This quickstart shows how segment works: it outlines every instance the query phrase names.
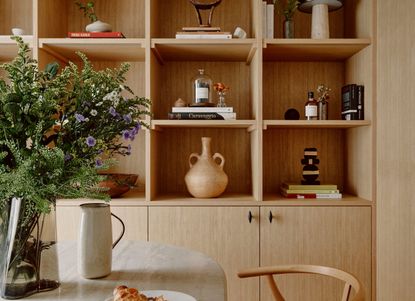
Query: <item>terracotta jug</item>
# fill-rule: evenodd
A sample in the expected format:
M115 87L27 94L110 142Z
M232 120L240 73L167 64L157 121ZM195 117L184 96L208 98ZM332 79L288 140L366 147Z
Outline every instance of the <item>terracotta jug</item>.
M228 177L223 170L223 168L225 161L224 157L220 153L215 153L212 157L210 148L211 138L209 137L202 137L202 154L192 153L189 157L189 162L190 168L185 177L185 181L188 190L192 196L200 198L206 198L217 197L223 193L228 183ZM215 161L218 157L221 161L219 164ZM197 159L194 165L192 162L193 158Z
M125 230L125 226L122 220L111 212L109 204L99 203L87 203L81 205L81 221L78 245L78 271L82 277L89 279L105 277L111 273L112 255L112 250L123 237ZM115 242L113 244L111 216L115 217L122 224L122 232Z

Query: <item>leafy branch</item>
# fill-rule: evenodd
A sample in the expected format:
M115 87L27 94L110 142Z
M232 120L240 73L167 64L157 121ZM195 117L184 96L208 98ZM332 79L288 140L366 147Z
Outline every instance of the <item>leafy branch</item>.
M287 0L285 6L283 5L282 0L274 0L274 5L276 6L278 14L282 15L284 16L286 20L290 20L293 18L294 14L298 7L300 3L298 0Z
M92 1L88 1L85 5L83 2L79 1L75 1L75 3L84 14L84 16L89 18L91 22L94 22L98 20L98 19L95 13L94 6L94 2Z

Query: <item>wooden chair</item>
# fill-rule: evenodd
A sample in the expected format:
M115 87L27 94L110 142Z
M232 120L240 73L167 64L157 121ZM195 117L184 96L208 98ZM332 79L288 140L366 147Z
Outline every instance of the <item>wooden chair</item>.
M311 265L284 265L280 266L273 266L253 268L244 270L239 272L238 275L240 278L244 278L260 276L266 276L274 297L275 301L285 301L278 288L273 275L298 273L316 274L330 276L336 278L345 282L345 284L341 301L364 301L364 294L362 285L359 280L352 275L344 271L330 267ZM353 299L349 299L352 287L356 293Z

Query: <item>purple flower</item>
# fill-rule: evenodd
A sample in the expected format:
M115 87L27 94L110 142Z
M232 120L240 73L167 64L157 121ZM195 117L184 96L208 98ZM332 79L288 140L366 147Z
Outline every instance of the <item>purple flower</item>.
M86 139L86 144L90 147L92 147L96 145L96 139L94 137L90 136L89 135Z
M123 132L122 130L122 135L125 140L132 138L130 136L130 132L128 130L124 130Z
M99 158L98 157L95 161L95 165L96 167L100 167L103 166L103 161Z
M68 154L65 154L64 159L65 162L70 161L72 159L72 155Z
M110 107L109 109L109 113L114 117L117 116L117 113L114 107Z
M129 155L131 155L131 145L128 145L126 154Z
M131 114L128 114L123 116L124 121L128 124L132 122L132 119Z
M85 121L85 117L83 115L76 113L75 112L75 117L78 123L79 122L83 122Z
M141 125L138 121L135 126L135 128L137 131L141 129Z

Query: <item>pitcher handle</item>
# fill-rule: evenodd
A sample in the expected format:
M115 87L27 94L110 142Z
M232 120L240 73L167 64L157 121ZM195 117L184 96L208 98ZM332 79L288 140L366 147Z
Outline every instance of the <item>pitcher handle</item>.
M191 153L189 157L189 164L190 168L192 168L194 164L192 164L192 161L191 163L192 158L197 158L197 159L196 163L200 158L200 156L196 153Z
M216 160L218 158L222 159L221 160L220 164L219 162L219 166L222 170L225 162L225 161L224 157L219 153L216 153L213 155L213 159Z
M121 223L122 227L122 231L120 235L112 245L112 249L113 248L117 245L124 235L125 231L125 225L123 221L117 216L115 214L111 213L112 216L114 217Z

